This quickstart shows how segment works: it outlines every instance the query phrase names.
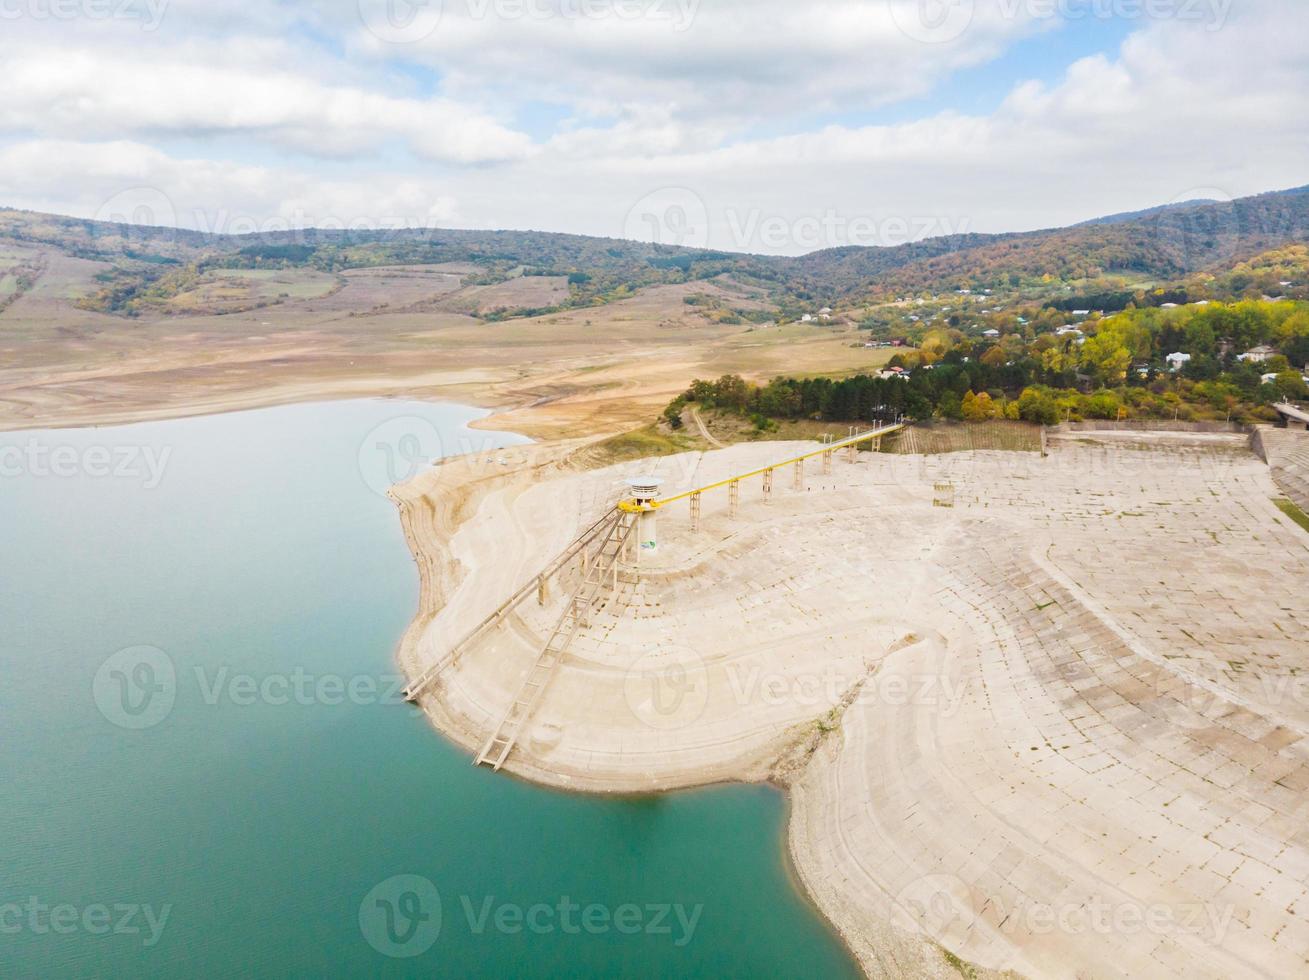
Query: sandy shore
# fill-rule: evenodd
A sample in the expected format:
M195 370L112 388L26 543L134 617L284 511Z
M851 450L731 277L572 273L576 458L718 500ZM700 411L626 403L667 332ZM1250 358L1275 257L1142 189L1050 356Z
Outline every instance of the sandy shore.
M1300 589L1309 576L1309 537L1276 510L1277 486L1241 438L1105 440L1080 435L1052 440L1050 455L987 453L838 460L829 475L813 462L796 489L791 472L778 470L772 502L764 503L758 480L743 486L740 516L729 517L725 492L705 496L702 530L692 533L684 504L660 513L660 555L630 575L571 647L505 768L519 776L557 787L598 792L654 791L727 780L772 780L791 788L790 848L800 878L872 976L955 976L962 961L988 976L1252 976L1304 972L1309 951L1309 836L1304 819L1309 778L1309 699L1297 678L1309 665ZM534 574L620 494L626 474L655 468L671 493L777 460L811 444L754 444L587 472L568 465L571 445L504 450L501 461L454 460L393 491L422 577L422 608L398 653L406 671L420 672ZM535 593L447 668L422 702L435 727L475 753L520 686L565 598L563 582L538 603ZM932 506L948 484L954 507Z

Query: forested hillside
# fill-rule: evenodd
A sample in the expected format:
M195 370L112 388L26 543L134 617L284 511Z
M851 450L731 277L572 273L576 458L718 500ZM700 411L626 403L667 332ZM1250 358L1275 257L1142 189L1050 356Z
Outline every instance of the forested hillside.
M1235 264L1282 245L1309 242L1309 187L1228 202L1178 206L1061 229L1015 234L945 236L894 247L830 249L795 258L757 256L543 232L424 229L365 231L311 230L228 236L145 226L113 224L12 210L0 211L0 239L57 248L77 257L110 262L99 292L84 299L91 309L137 316L213 270L307 268L329 273L385 265L470 264L467 283L490 284L521 276L559 276L568 279L568 297L549 309L507 310L510 316L605 304L647 286L727 277L767 298L780 318L790 317L815 304L848 307L881 302L902 294L988 290L997 295L1052 295L1070 283L1083 290L1117 277L1131 286L1143 282L1174 281L1202 271L1229 271Z

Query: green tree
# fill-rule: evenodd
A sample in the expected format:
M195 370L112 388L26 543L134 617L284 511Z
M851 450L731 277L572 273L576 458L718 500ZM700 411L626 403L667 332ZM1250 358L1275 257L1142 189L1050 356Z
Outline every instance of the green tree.
M1050 425L1056 424L1059 419L1059 413L1056 401L1049 393L1033 388L1028 388L1022 392L1017 402L1019 418L1026 421Z
M954 420L963 420L962 400L957 393L947 390L937 400L937 412L942 418Z
M679 397L671 402L663 411L663 417L672 429L677 430L683 428L682 412L685 406L685 398Z
M721 377L714 384L714 400L719 406L738 411L744 410L748 403L750 391L746 382L740 376L729 374Z
M1288 370L1277 373L1274 384L1283 397L1293 399L1303 399L1309 396L1309 387L1307 387L1303 378L1298 371Z

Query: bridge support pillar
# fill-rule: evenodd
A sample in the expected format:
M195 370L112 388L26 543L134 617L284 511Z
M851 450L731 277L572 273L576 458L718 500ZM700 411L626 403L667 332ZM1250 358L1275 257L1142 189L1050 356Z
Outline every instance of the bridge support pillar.
M585 628L589 628L590 624L590 602L584 599L580 596L575 596L573 602L573 607L572 612L574 618L581 627Z
M732 480L729 484L728 488L729 500L729 516L734 519L738 516L740 501L740 488L738 480Z
M701 516L701 494L697 492L690 495L690 506L691 528L692 532L697 532L700 530Z
M832 463L833 451L829 450L823 454L822 458L823 472L824 475L830 475L832 472Z
M793 489L798 492L804 490L804 460L796 460L794 467L794 478Z
M763 497L765 503L770 503L772 494L774 470L771 468L764 470L763 479Z

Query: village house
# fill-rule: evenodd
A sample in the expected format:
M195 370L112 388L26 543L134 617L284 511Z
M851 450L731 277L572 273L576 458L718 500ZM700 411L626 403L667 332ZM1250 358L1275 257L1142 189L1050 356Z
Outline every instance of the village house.
M1263 363L1278 352L1275 349L1266 345L1259 345L1238 356L1238 360L1251 363Z

